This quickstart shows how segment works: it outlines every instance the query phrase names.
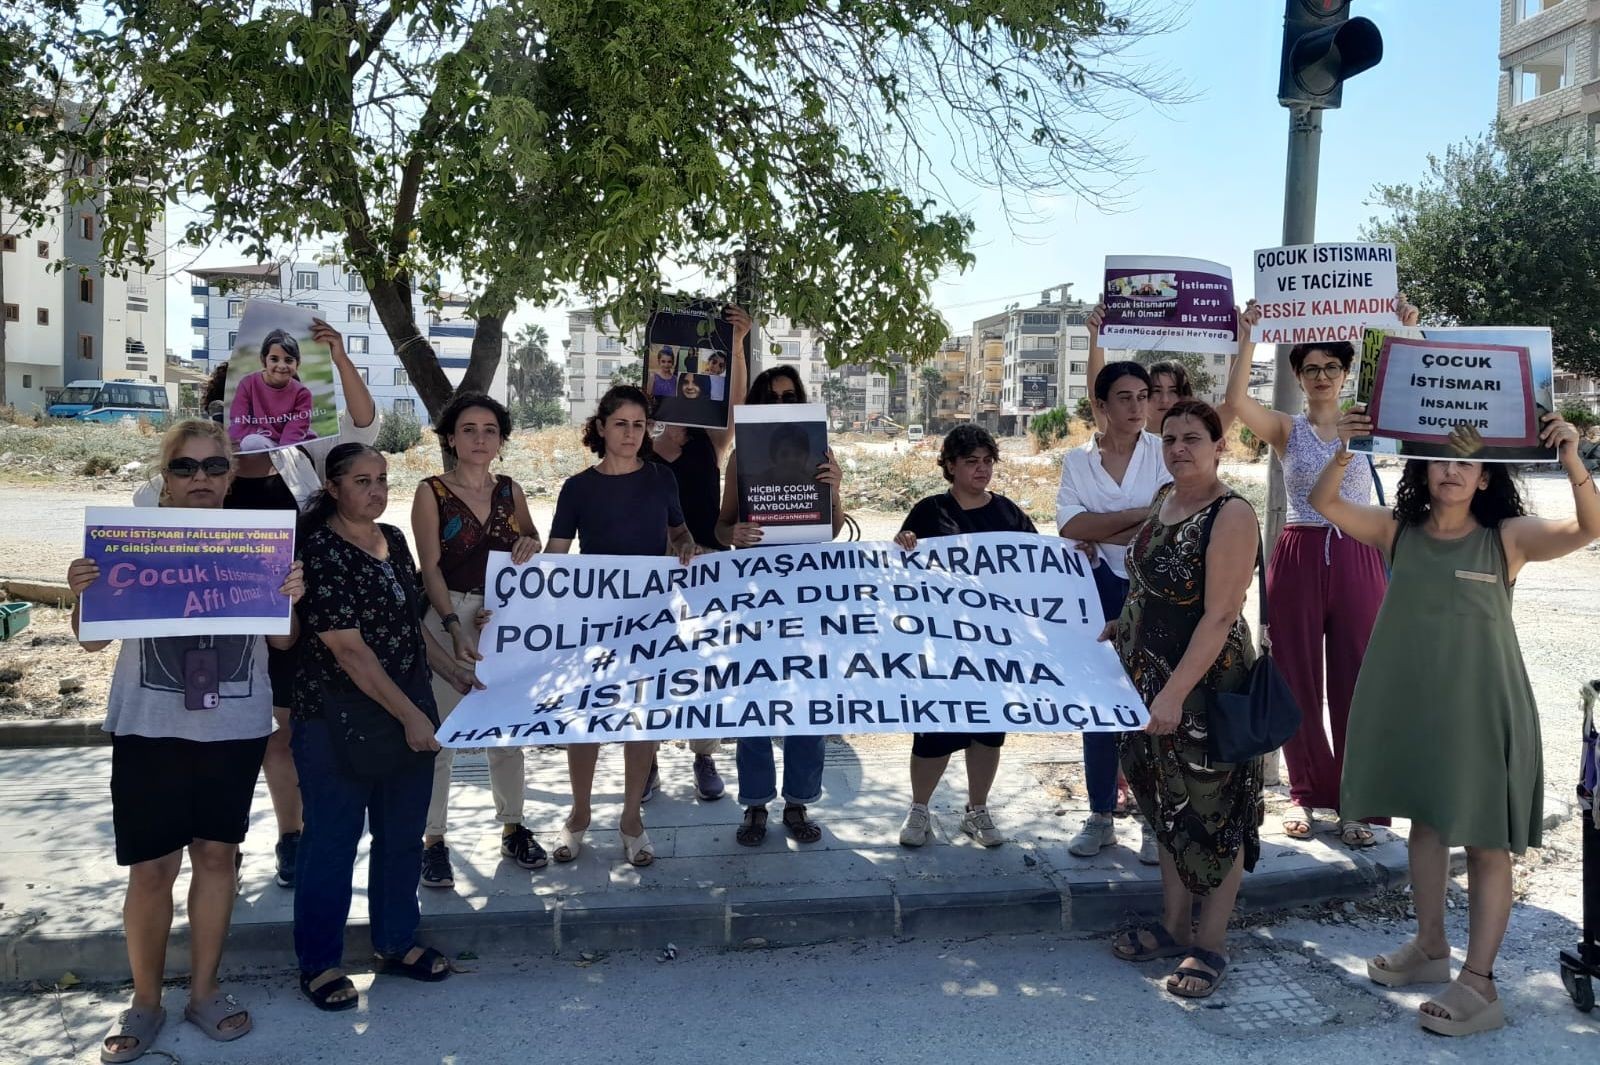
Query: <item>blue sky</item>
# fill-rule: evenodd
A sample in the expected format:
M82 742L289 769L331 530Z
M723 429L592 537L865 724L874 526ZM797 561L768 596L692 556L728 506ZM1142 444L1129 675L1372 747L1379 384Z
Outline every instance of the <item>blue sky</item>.
M1075 296L1094 295L1106 254L1168 254L1214 259L1232 267L1240 293L1249 294L1252 251L1280 243L1287 113L1276 101L1283 0L1190 0L1180 28L1140 45L1140 60L1186 78L1193 100L1167 111L1141 107L1116 126L1115 136L1128 142L1135 166L1127 208L1111 213L1066 195L1032 202L1042 218L1016 225L1007 222L994 192L946 183L959 208L976 222L975 263L966 273L945 276L935 288L935 302L957 334L1011 302L1032 302L1043 288L1072 281ZM1353 239L1375 211L1369 204L1374 185L1416 181L1425 171L1428 156L1488 129L1496 109L1499 6L1486 0L1353 0L1351 12L1376 21L1386 42L1383 63L1346 84L1342 109L1325 113L1317 229L1319 240ZM169 292L169 345L179 352L189 349L187 276L178 276ZM528 321L546 325L555 351L566 334L565 309L523 307L509 324L513 330ZM199 260L204 265L233 260L226 249L212 249ZM193 255L176 252L170 268L181 269Z

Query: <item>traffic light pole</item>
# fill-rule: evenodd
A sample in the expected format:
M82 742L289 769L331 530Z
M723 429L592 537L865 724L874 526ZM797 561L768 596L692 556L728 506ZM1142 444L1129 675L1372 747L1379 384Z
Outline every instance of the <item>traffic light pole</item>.
M1287 246L1314 243L1322 119L1322 109L1297 106L1289 109L1290 120L1287 157L1283 231L1283 244ZM1293 416L1301 412L1303 395L1289 363L1290 345L1279 344L1276 351L1273 396L1273 409ZM1286 520L1286 495L1281 465L1274 452L1270 458L1268 488L1267 542L1269 552L1276 546L1278 535Z

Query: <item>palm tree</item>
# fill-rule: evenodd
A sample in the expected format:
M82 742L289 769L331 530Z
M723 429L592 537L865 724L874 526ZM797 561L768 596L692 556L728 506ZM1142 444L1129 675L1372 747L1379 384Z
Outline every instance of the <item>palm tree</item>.
M923 366L920 371L922 409L925 431L933 432L933 424L937 406L945 388L943 373L937 366Z
M541 325L528 324L520 330L510 351L508 371L508 382L512 402L529 401L535 368L548 361L549 332Z

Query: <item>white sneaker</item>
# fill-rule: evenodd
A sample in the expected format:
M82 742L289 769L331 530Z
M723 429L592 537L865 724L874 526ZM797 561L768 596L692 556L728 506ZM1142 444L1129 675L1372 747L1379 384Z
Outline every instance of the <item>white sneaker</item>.
M1140 862L1145 865L1155 866L1160 864L1158 849L1159 844L1156 835L1149 825L1141 822L1141 844L1138 856Z
M1080 857L1091 857L1096 855L1105 847L1114 845L1117 839L1114 818L1110 815L1092 813L1085 821L1081 830L1069 843L1068 850L1070 854Z
M984 847L995 847L1005 843L1005 837L996 827L985 805L967 807L961 823L961 830Z
M926 805L913 803L902 825L899 836L900 845L909 847L920 847L927 843L931 835L931 817Z

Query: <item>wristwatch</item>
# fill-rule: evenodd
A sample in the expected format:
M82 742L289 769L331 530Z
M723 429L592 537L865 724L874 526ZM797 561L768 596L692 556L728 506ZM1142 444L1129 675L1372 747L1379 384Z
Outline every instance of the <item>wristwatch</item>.
M459 624L460 620L458 614L453 612L442 616L441 621L442 627L448 629L451 624Z

